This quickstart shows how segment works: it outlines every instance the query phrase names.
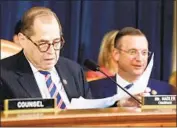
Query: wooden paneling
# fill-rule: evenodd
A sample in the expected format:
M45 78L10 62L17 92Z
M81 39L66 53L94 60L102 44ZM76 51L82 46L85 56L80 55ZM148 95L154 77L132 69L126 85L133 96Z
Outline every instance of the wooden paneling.
M116 108L107 108L105 109L99 109L77 110L65 110L61 111L45 112L23 113L7 114L3 114L2 112L1 119L1 125L4 126L176 126L176 111L174 110L165 110L167 111L161 110L149 110L138 112L131 110Z

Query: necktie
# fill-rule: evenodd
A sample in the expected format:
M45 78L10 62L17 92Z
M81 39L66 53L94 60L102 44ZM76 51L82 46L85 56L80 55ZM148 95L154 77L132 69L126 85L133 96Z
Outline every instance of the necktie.
M55 84L53 82L51 78L51 76L50 72L44 71L38 71L45 76L46 84L49 91L50 95L52 98L56 98L57 102L57 107L61 109L65 109L66 107L66 106L61 97L57 89Z
M134 83L128 84L127 86L123 87L128 90L130 88L134 85L133 84Z

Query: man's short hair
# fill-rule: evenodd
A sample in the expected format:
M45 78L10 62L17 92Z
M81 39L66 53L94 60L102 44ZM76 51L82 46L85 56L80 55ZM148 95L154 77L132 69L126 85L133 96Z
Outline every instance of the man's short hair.
M120 47L121 44L119 42L120 39L124 36L130 35L135 36L133 35L137 36L135 35L140 36L144 36L146 35L142 32L141 31L141 30L131 27L126 27L122 29L117 33L117 34L115 38L114 47L116 48Z
M46 7L33 7L31 8L27 11L25 13L22 18L21 23L21 27L20 32L25 34L26 35L30 37L30 36L34 35L33 27L34 23L34 20L37 18L35 17L44 16L54 16L56 19L58 23L60 28L61 28L61 33L62 31L62 30L60 22L58 18L54 12L50 9Z
M14 35L16 35L20 32L21 26L21 20L19 20L15 25L14 31Z

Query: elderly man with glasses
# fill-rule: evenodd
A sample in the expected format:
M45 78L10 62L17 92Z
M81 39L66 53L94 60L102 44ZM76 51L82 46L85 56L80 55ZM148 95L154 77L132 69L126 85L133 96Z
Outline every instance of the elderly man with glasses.
M117 62L118 69L118 73L114 76L112 77L120 86L128 91L134 86L136 86L134 83L138 81L141 77L145 71L146 68L148 64L148 58L150 57L151 53L149 50L148 46L148 42L145 35L138 29L137 29L130 27L126 27L119 31L115 38L114 47L115 47L113 55L114 58ZM107 78L103 79L89 82L91 89L92 94L94 98L103 98L112 96L119 93L122 89L116 86L116 84ZM141 99L141 96L144 95L156 94L159 95L167 95L172 93L172 89L170 85L167 83L158 80L152 79L150 78L144 91L137 95L137 99ZM138 102L132 98L129 99L121 100L118 105L125 106L140 106L139 102Z
M81 96L85 98L91 98L90 90L84 77L83 69L76 63L70 60L60 56L60 51L65 43L62 32L62 28L59 20L54 12L48 8L42 7L33 7L26 12L23 17L21 21L21 28L18 34L19 43L23 49L21 52L13 56L3 60L1 60L0 93L1 108L3 103L2 103L5 99L20 98L57 98L57 106L61 109L66 109L70 102L72 98L78 98Z

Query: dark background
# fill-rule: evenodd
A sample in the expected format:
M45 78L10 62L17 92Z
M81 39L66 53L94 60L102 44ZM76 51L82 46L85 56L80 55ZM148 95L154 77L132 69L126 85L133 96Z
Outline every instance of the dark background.
M155 52L155 59L152 77L158 79L167 81L171 73L172 57L172 49L173 15L173 0L62 0L32 1L19 1L21 0L11 1L8 0L0 2L1 15L0 32L0 38L11 40L14 32L14 28L16 23L21 17L25 11L33 6L45 6L51 8L57 15L61 21L63 28L64 36L66 43L62 51L62 55L76 61L82 65L84 60L87 58L97 61L98 54L101 41L105 33L111 30L116 29L120 29L124 27L129 26L135 27L140 29L144 32L147 37L150 44L150 51Z

